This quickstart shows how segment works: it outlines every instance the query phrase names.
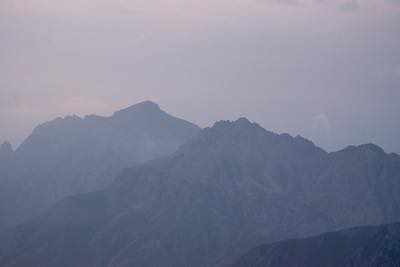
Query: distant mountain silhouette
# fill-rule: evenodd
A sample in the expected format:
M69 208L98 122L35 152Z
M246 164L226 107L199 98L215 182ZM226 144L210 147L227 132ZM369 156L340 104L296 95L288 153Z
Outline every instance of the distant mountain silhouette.
M158 105L150 101L146 101L116 112L110 117L104 117L92 115L81 118L77 116L69 116L61 118L39 125L14 153L12 162L4 163L2 158L12 153L11 147L8 143L0 147L0 165L7 166L0 169L0 181L2 185L0 189L0 227L15 225L49 207L62 198L69 195L103 189L124 168L174 152L179 146L192 137L200 130L196 125L174 117L161 110Z
M126 170L105 190L66 198L37 218L1 235L0 266L189 266L193 267L219 266L231 263L250 249L259 245L286 239L304 237L338 229L356 226L400 221L400 156L387 153L375 145L352 146L336 153L328 153L300 136L280 135L267 131L258 125L242 118L234 122L220 121L210 128L206 128L171 155L142 164Z
M242 257L234 264L230 267L334 267L353 267L357 266L368 267L396 267L400 266L400 223L395 224L373 227L366 226L357 228L328 233L319 236L303 239L299 239L284 241L267 245L260 246L252 250Z

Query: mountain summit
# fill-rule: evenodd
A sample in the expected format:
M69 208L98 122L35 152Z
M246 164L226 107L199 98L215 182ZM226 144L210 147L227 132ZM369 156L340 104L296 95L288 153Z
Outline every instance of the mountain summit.
M56 119L42 124L35 128L31 135L22 143L15 153L12 166L7 170L12 179L0 189L3 194L4 201L10 204L0 209L0 226L18 223L50 206L63 197L74 194L87 192L101 189L108 185L119 172L127 167L170 154L178 149L178 147L194 136L201 129L197 126L184 120L172 116L160 109L158 105L150 101L146 101L116 112L111 117L104 117L92 115L81 118L75 115ZM9 146L4 146L3 150L9 150Z
M120 116L123 114L131 114L143 112L147 113L156 112L163 112L160 108L158 104L154 102L150 101L144 101L128 107L121 110L115 112L113 116Z
M347 227L370 224L378 224L400 220L400 160L397 156L373 152L364 146L356 147L333 153L327 153L302 137L293 137L287 134L275 134L246 119L241 119L234 121L221 121L208 128L202 130L171 155L141 164L125 170L115 181L102 191L74 196L62 200L38 218L22 225L1 238L7 245L0 249L0 266L144 266L189 266L193 267L220 266L231 263L250 249L262 244L290 238L299 238Z

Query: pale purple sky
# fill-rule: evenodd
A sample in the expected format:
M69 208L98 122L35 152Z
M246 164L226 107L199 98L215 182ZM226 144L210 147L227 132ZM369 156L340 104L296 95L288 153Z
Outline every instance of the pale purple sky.
M0 0L0 141L9 140L15 145L28 135L35 125L58 116L93 114L108 115L116 110L143 100L155 100L168 112L206 127L219 119L234 119L243 115L269 129L307 137L328 150L337 150L349 144L373 142L382 146L388 151L400 152L400 0L153 0L27 0L23 1Z

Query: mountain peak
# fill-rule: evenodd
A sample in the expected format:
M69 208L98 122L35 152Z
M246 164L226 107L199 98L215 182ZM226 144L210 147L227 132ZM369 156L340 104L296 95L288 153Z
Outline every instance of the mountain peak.
M185 144L182 148L182 151L190 151L207 149L224 151L226 149L245 147L250 144L254 147L256 143L271 143L270 141L275 139L277 135L264 129L256 123L251 122L246 118L242 117L234 121L228 120L222 120L215 122L213 126L204 129L194 138L190 142ZM232 144L236 144L233 147Z
M368 144L365 144L358 146L360 150L361 149L367 151L369 151L382 154L386 152L379 146L375 144L371 143L366 143Z
M245 117L241 117L238 119L233 123L244 126L253 126L257 124L253 123L246 118Z
M122 114L128 114L138 112L160 112L161 110L158 104L154 102L150 101L144 101L130 106L121 110L115 112L113 116L119 116Z
M242 117L234 121L226 120L222 120L215 122L213 126L210 128L251 128L255 126L259 126L257 125L259 124L253 123L246 118L244 117Z
M365 153L366 152L370 152L378 154L385 154L385 151L379 146L372 143L366 143L368 144L357 145L359 146L352 145L348 146L345 148L339 151L340 152L361 152Z

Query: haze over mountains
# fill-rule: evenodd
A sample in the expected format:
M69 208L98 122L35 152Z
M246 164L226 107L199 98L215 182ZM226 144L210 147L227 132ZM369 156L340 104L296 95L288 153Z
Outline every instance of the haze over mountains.
M146 101L116 112L110 117L102 117L93 115L82 118L75 116L69 116L61 118L42 124L35 128L30 136L13 152L9 143L3 144L0 148L0 222L0 228L15 225L49 207L62 198L69 195L102 189L111 182L122 169L154 158L172 153L183 143L197 133L199 129L196 125L170 115L161 110L158 105L150 101Z
M1 235L0 266L219 266L232 263L247 251L261 244L292 238L304 237L338 229L369 224L379 224L400 221L400 157L395 154L387 154L380 148L374 145L351 146L338 152L328 153L300 136L280 135L268 131L242 117L234 122L220 121L191 138L198 128L184 122L187 135L181 135L187 141L174 153L125 170L118 178L103 190L69 197L62 200L41 215Z
M116 0L0 0L0 267L258 267L400 267L400 26L400 0ZM160 101L162 109L151 100L134 104L147 98Z

